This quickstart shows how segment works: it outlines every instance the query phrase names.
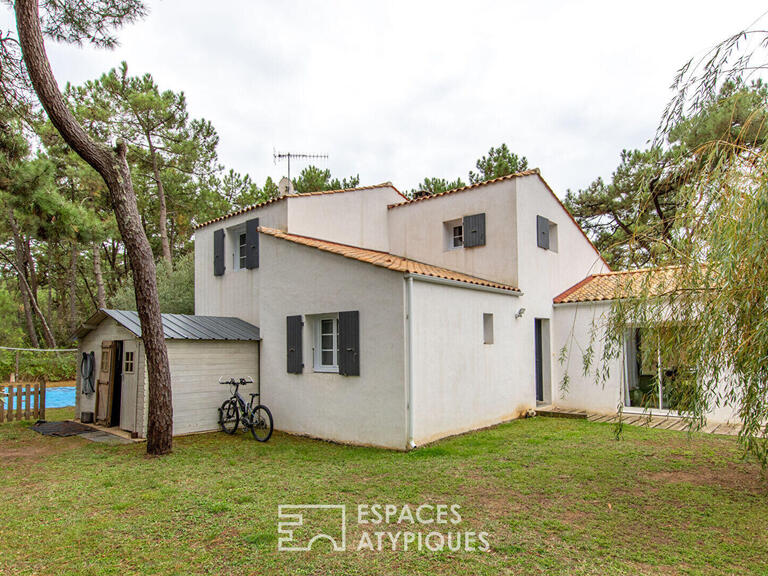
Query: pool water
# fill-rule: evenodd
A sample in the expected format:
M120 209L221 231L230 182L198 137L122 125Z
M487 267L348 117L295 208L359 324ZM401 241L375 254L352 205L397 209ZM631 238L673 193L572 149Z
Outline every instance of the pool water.
M46 399L45 404L46 408L58 408L62 407L75 406L76 394L76 387L72 386L64 387L50 387L46 388ZM3 407L7 409L8 399L3 397ZM12 408L16 408L16 397L12 397ZM25 401L22 401L22 407L25 407Z

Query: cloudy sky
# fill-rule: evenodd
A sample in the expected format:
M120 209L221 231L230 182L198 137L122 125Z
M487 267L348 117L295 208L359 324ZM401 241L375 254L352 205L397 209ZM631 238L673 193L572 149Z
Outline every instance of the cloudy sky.
M748 25L766 9L765 2L655 1L636 2L514 1L362 1L150 0L147 19L120 32L121 46L110 52L51 44L47 47L58 82L78 83L95 77L126 59L132 74L152 73L161 87L185 91L192 116L209 118L220 133L220 158L225 165L250 174L260 185L268 175L278 179L285 174L285 165L273 163L272 150L329 154L320 164L338 177L359 173L362 185L390 181L404 191L416 186L425 176L466 177L475 160L491 147L504 142L539 168L558 194L585 186L597 176L609 177L623 148L642 147L652 135L670 94L669 87L677 67L723 38ZM0 11L0 24L7 28L11 15L7 9Z

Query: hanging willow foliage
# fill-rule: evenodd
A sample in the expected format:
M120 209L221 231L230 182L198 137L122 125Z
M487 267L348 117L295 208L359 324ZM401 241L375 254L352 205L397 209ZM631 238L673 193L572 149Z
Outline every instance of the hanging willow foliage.
M608 366L623 358L627 338L641 338L639 364L649 363L648 374L655 374L653 391L664 385L665 407L685 413L693 430L704 425L707 413L716 408L733 408L743 423L740 438L744 448L768 467L768 159L765 145L768 115L765 104L752 113L738 131L730 129L690 153L683 166L681 184L675 192L677 208L672 232L666 241L663 264L673 262L674 267L626 277L626 285L617 287L617 296L583 356L585 373L593 371L604 384L610 374L594 365ZM698 63L688 62L675 80L676 95L662 119L658 141L663 141L676 125L712 106L724 83L754 79L768 67L768 31L750 30L725 40ZM649 394L641 399L644 406L659 408L658 394ZM590 351L602 350L596 359Z

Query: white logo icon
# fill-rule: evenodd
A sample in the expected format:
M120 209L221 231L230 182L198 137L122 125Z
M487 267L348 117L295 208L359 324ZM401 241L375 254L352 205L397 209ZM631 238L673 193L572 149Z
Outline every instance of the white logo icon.
M309 551L317 540L326 540L331 543L333 551L346 551L346 505L313 504L308 505L280 504L278 508L278 551ZM313 528L313 525L320 524L327 526L330 519L338 520L333 529L323 528Z

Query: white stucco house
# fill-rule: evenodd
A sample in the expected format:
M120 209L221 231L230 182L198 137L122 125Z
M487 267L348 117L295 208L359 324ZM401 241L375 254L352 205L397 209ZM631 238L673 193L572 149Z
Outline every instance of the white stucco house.
M216 387L214 373L256 372L264 403L271 408L277 430L340 442L403 449L515 418L540 405L614 412L619 399L631 396L625 362L619 364L609 385L602 386L573 369L567 394L558 387L564 368L557 358L567 339L578 346L588 335L593 318L604 313L612 299L607 290L592 290L613 273L540 174L530 170L439 194L408 199L389 183L354 189L282 196L197 225L195 233L195 317L239 320L256 331L252 340L180 340L184 354L171 353L174 405L195 402L194 415L174 422L176 433L214 428L219 398L206 387ZM82 353L99 349L102 340L116 341L114 315L108 314L81 336ZM200 370L199 390L185 396L188 376ZM129 399L146 397L146 391L122 396ZM147 388L144 377L135 386Z

